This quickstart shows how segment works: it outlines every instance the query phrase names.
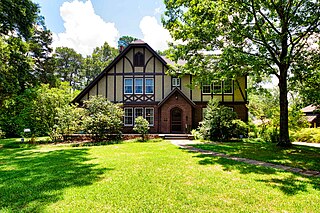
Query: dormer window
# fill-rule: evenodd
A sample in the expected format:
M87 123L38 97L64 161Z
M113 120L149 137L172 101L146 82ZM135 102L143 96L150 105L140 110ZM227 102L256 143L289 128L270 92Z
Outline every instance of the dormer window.
M143 67L145 63L144 56L144 54L140 52L137 52L134 56L134 66L137 67Z
M172 78L172 86L175 87L180 87L180 78Z

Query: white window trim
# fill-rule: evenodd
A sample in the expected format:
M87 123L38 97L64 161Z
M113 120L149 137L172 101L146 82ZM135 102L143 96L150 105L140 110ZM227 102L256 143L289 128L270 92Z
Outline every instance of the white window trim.
M134 78L134 94L143 94L144 90L143 92L144 88L144 85L143 78ZM139 92L140 93L136 92L136 80L138 80L141 79L142 85L141 84L142 88L142 89L141 93Z
M203 85L202 88L202 94L211 94L212 86L213 85L207 84L205 85ZM203 87L205 86L209 86L210 88L210 92L208 93L203 91Z
M173 79L172 77L172 86L175 87L180 87L181 85L181 79L179 78L174 77Z
M149 122L149 126L154 126L154 119L155 115L154 117L155 112L154 114L154 108L150 107L146 107L145 109L145 113L144 118L147 119L147 112L146 114L147 109L152 109L153 113L152 116L153 120L152 118L153 122L151 125Z
M134 118L137 118L138 117L136 111L138 110L136 109L141 109L142 111L142 115L140 116L144 117L144 111L143 107L137 107L135 108L134 109Z
M222 88L222 84L221 80L218 84L218 82L214 83L213 84L212 88L213 92L213 94L222 94L223 86ZM216 83L216 87L218 85L220 85L220 92L218 93L215 92L215 85Z
M124 111L124 127L125 126L133 126L134 120L133 116L134 118L134 111L132 107L127 107L123 109L125 110L123 111L128 110L126 109L131 109L132 113L131 119L132 117L132 123L130 124L126 124L125 122L125 118L130 116L126 116Z
M154 83L154 78L145 78L145 94L154 94L154 88L155 90ZM147 92L146 88L147 86L146 81L149 80L153 80L153 86L152 84L153 88L153 92L151 93L147 93L146 90ZM148 84L148 86L149 86L149 85Z
M124 88L124 94L133 94L134 87L133 86L133 78L125 78L124 81L124 85L123 90ZM126 80L132 80L132 85L131 83L132 91L131 93L127 93L125 89L126 87L126 83L125 85Z

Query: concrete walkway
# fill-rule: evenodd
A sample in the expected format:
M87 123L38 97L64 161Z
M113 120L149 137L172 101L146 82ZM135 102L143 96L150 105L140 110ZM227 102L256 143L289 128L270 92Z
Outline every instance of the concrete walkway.
M205 155L212 156L220 157L245 163L254 165L259 166L263 166L286 171L291 172L297 173L303 175L311 177L320 177L320 172L318 171L309 170L305 170L298 168L291 167L277 164L269 163L261 161L244 158L231 156L226 154L210 151L197 148L191 146L189 145L200 143L195 141L189 140L170 140L171 143L182 148L192 152L198 152Z
M313 143L299 142L294 142L291 144L297 145L308 146L313 147L320 148L320 144L318 143Z

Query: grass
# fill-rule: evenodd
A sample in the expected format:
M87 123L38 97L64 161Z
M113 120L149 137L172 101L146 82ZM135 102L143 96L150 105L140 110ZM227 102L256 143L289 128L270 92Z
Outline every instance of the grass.
M273 143L257 141L252 139L249 139L242 142L223 142L207 143L196 145L194 145L195 147L207 150L223 153L234 156L241 157L268 162L276 164L281 164L289 166L303 169L308 170L313 170L320 171L320 148L311 147L295 145L291 148L287 148L285 149L277 146Z
M274 169L250 165L217 157L210 157L195 153L190 153L164 141L144 143L126 143L103 146L75 147L64 145L46 145L16 148L6 148L10 140L0 140L1 147L0 152L0 212L318 212L320 205L320 180Z

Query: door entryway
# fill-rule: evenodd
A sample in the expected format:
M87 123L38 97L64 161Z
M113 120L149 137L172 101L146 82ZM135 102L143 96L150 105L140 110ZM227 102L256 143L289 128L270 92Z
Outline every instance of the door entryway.
M171 133L182 133L182 110L179 108L173 108L171 111Z

